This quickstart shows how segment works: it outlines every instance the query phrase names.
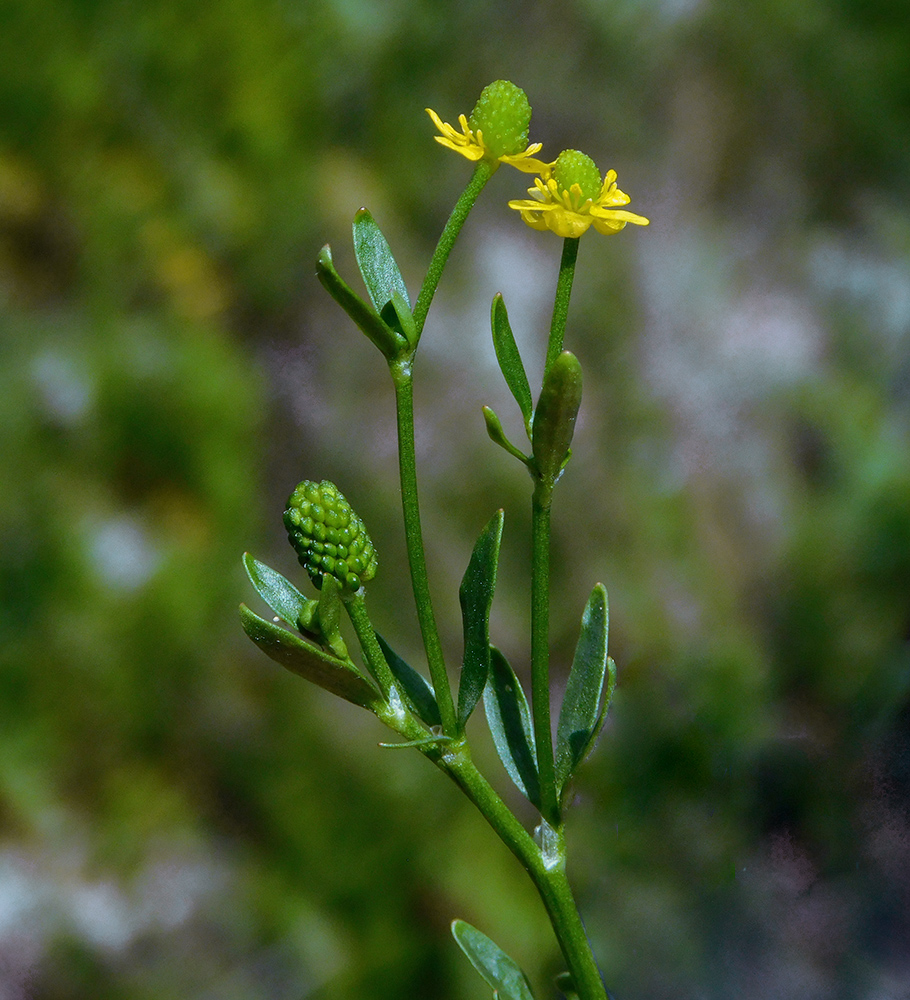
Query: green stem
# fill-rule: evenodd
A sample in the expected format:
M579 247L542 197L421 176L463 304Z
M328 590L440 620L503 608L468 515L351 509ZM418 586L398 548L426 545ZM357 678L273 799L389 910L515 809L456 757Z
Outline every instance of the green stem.
M544 818L556 827L559 821L550 715L549 654L549 595L550 517L552 484L544 480L537 480L532 499L532 564L531 631L532 710L541 790L541 811Z
M418 619L432 682L434 687L444 734L453 736L457 733L456 715L430 593L419 508L414 432L412 356L394 361L390 366L395 389L399 450L399 468L407 553Z
M607 995L565 873L565 844L561 831L554 829L544 822L539 831L541 846L537 844L506 806L473 763L465 743L455 743L450 749L444 748L437 765L452 777L529 874L543 902L558 942L581 1000L606 1000Z
M570 297L574 278L579 242L579 238L565 238L562 252L546 359L546 371L548 371L553 362L562 351Z
M371 673L378 682L384 696L388 700L390 692L395 683L394 677L376 638L374 629L366 610L364 597L359 593L342 601L353 625L364 656Z
M441 234L433 255L413 312L418 337L422 331L431 303L449 255L463 225L478 196L498 165L483 159L477 163L471 179L453 209Z

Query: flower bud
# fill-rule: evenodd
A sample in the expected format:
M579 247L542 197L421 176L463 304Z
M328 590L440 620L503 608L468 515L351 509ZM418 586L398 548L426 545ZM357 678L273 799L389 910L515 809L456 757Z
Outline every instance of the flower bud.
M371 541L362 522L335 485L327 481L320 483L305 481L300 483L289 498L284 520L290 541L297 553L299 561L306 570L317 589L322 589L323 576L330 575L336 580L342 593L352 594L376 575L377 558Z
M541 478L555 484L567 460L582 395L582 373L580 363L572 353L565 351L558 356L546 374L532 423L532 442L534 463Z
M486 148L491 159L496 160L505 155L513 156L523 152L528 144L529 125L531 116L531 108L524 91L508 81L498 80L484 88L468 120L471 129L482 133L483 144Z

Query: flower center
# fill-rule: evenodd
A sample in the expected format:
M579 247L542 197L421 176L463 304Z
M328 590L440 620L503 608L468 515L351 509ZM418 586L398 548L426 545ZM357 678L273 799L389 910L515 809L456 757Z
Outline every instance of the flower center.
M556 181L560 191L570 191L574 184L578 184L582 192L583 200L595 200L599 197L602 185L602 177L594 162L591 158L577 150L565 150L559 154L553 169L553 176Z
M503 155L514 155L524 151L527 146L531 109L524 91L508 81L498 80L484 88L469 118L469 124L472 130L482 132L482 138L491 158L496 159Z

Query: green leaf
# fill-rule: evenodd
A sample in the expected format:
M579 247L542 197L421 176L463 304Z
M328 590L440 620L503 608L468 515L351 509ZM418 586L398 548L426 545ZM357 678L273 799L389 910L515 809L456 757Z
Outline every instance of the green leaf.
M558 721L555 758L557 789L561 794L579 763L584 759L592 745L602 721L601 700L605 675L608 667L607 645L608 635L608 605L606 592L602 584L596 584L582 616L581 630Z
M299 675L331 693L360 706L371 709L381 704L381 697L368 679L361 675L349 660L342 660L323 651L274 623L262 619L245 605L240 605L240 615L244 630L251 640L270 657L290 671Z
M497 414L488 406L482 407L488 435L492 441L528 466L529 460L518 448L509 441L505 434Z
M327 574L322 577L322 585L318 602L318 616L319 632L324 639L326 644L337 657L348 659L348 651L341 633L342 603L339 594L339 586L334 577Z
M503 654L495 647L491 647L490 675L483 696L487 720L498 754L510 777L522 793L536 806L540 808L540 787L532 717L523 687Z
M530 387L523 363L511 329L505 304L502 295L497 293L493 300L491 322L494 347L499 364L507 384L520 408L530 438L531 421L533 405Z
M410 302L405 285L388 243L367 209L361 208L355 215L353 225L353 236L355 255L366 287L376 310L381 312L388 302L393 301L393 293L397 291L410 309Z
M471 963L485 981L494 990L494 998L501 1000L534 1000L527 978L516 962L488 937L465 921L454 920L451 927L454 938Z
M375 635L393 675L410 701L419 718L429 726L441 726L441 719L433 688L428 681L397 654L378 632Z
M316 602L305 598L300 591L281 574L253 557L248 552L243 555L243 563L250 580L259 594L268 606L282 619L296 628L303 623L305 627L311 616L311 608Z
M566 350L558 356L546 373L532 424L532 445L534 461L542 479L554 482L558 479L567 461L582 393L582 373L580 364L574 355Z
M389 305L395 312L397 323L393 326L404 335L407 341L412 347L416 347L419 340L419 335L411 308L404 295L397 288L392 290L392 296Z
M395 331L366 303L345 283L335 270L331 255L330 247L326 245L322 249L317 260L317 277L329 293L344 310L364 334L376 345L389 361L399 356L407 346L407 339L403 334Z
M499 551L503 526L504 514L500 509L482 531L475 546L459 590L459 596L462 612L464 636L464 654L458 696L458 725L463 728L481 696L488 677L490 662L489 618L495 588Z

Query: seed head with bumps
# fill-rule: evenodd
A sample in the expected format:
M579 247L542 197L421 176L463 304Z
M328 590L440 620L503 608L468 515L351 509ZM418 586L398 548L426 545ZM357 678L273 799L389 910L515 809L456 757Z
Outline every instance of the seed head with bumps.
M528 144L529 125L531 116L531 108L524 91L509 81L497 80L484 88L469 118L469 125L472 130L482 132L483 143L493 160L503 155L514 156L524 151Z
M334 484L327 481L320 482L302 481L289 498L284 520L290 542L298 554L299 561L306 570L317 589L321 589L324 576L333 576L343 593L353 594L366 582L373 578L377 569L377 556L363 523Z
M577 184L581 190L582 196L582 201L590 199L595 200L600 196L602 185L602 177L595 163L591 158L577 150L568 149L561 152L553 166L553 176L560 191L571 192L572 185Z

